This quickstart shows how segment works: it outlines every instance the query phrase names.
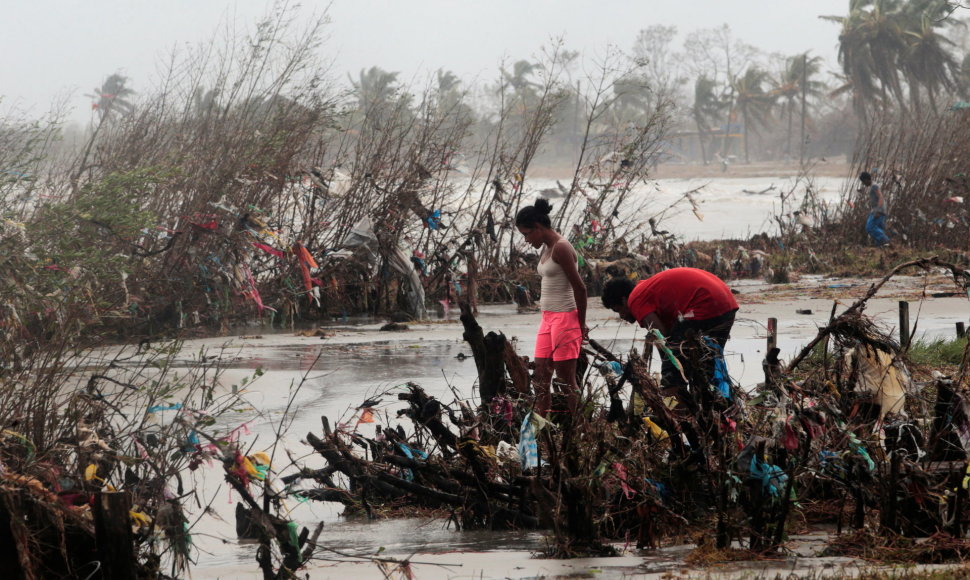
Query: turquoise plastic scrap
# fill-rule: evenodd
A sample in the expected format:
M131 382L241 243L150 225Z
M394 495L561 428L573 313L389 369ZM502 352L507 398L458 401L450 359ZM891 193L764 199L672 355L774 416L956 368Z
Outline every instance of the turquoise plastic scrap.
M616 361L605 361L599 366L617 376L622 375L623 369L622 365Z
M153 405L147 409L147 413L156 413L161 411L165 411L180 410L182 407L182 403L178 402L169 405Z
M189 430L189 432L183 445L183 451L187 453L192 452L201 443L198 435L195 429Z
M866 462L868 471L872 472L875 468L875 465L867 451L857 437L849 432L848 437L849 445L853 452L854 452L861 456Z
M731 400L731 384L730 377L728 373L724 356L723 349L716 341L708 337L704 337L705 343L715 352L714 365L714 371L711 383L719 394L726 399Z
M671 349L667 346L665 336L657 329L655 328L650 330L649 334L653 335L657 342L658 347L664 355L680 373L685 382L688 382L684 374L682 365L676 357Z
M773 497L779 496L788 479L788 477L781 468L775 465L768 464L757 457L753 455L749 467L749 471L752 478L756 480L760 480L764 489Z
M418 449L413 449L402 443L397 443L398 446L407 458L414 460L416 455L421 459L427 459L428 455L426 452ZM406 480L413 481L414 477L411 469L405 467L402 472Z
M533 467L537 467L539 463L538 458L538 448L536 434L536 429L532 422L532 413L530 412L524 418L520 428L520 436L517 450L520 456L523 470Z

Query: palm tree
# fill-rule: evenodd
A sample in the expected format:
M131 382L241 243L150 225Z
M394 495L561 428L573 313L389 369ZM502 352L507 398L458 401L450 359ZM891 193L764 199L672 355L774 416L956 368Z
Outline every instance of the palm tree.
M711 131L711 121L720 117L726 104L718 93L716 82L706 75L702 75L696 79L694 87L694 100L690 112L698 132L698 138L701 149L703 163L707 166L708 160L705 142L706 136Z
M937 31L953 21L947 18L952 11L952 2L941 0L851 0L849 14L844 17L822 17L842 25L840 39L839 58L848 83L841 90L851 87L854 107L865 123L867 109L873 104L888 106L891 97L905 110L906 104L903 98L903 79L909 91L909 104L917 109L921 106L920 88L925 90L932 108L936 110L936 98L940 91L956 89L959 63L947 48L954 44Z
M433 89L433 95L437 107L441 112L442 116L457 126L473 119L475 115L474 109L465 102L467 92L461 89L462 80L452 72L439 68L436 72L436 83Z
M745 162L749 164L749 133L757 126L765 127L770 116L770 112L774 102L774 96L766 91L764 85L770 79L767 72L755 66L751 66L745 70L744 74L734 79L733 85L735 96L735 109L740 116L744 127L743 138Z
M100 87L94 87L94 93L84 95L93 99L92 108L98 115L99 120L106 120L111 114L128 115L133 109L133 104L127 99L136 93L125 86L129 78L117 73L113 73L105 80Z
M540 65L523 60L519 60L513 64L512 71L508 72L502 67L501 72L503 78L513 89L517 93L525 99L534 95L539 84L529 78L539 67Z
M864 123L867 113L873 105L887 106L893 96L903 107L902 86L898 64L900 56L906 49L903 23L905 19L901 11L902 0L850 0L850 10L847 16L822 16L822 18L840 24L842 28L839 38L838 58L848 83L836 91L851 89L854 108Z
M361 69L357 81L348 76L358 100L358 107L360 111L366 112L381 104L391 101L397 93L398 87L395 86L399 73L385 71L378 67L374 66L369 69Z
M444 94L456 90L461 83L461 81L453 72L444 70L439 68L436 72L437 88L438 92Z
M946 48L955 44L937 32L939 21L933 20L930 12L919 13L918 24L905 31L906 48L901 59L901 67L910 89L910 102L915 107L920 107L919 86L925 88L932 110L936 111L936 96L942 89L952 90L956 88L956 78L960 66L957 60Z
M77 192L81 175L88 169L87 161L102 129L108 125L115 115L125 116L133 111L133 105L127 98L136 93L125 86L128 78L117 73L111 75L102 83L101 87L95 87L94 93L84 95L93 99L92 108L98 115L98 122L89 137L82 153L76 162L71 178L72 190Z
M809 58L807 53L787 58L785 69L777 80L777 84L772 94L780 98L783 105L783 114L787 114L787 135L786 154L790 157L792 153L793 118L795 108L799 101L811 97L817 97L822 94L824 83L813 79L820 71L822 58L818 56ZM801 123L804 127L804 118Z
M614 122L618 125L629 122L634 122L638 119L647 117L652 108L652 96L646 78L639 76L628 76L615 81L612 86L614 96L610 107L614 118Z

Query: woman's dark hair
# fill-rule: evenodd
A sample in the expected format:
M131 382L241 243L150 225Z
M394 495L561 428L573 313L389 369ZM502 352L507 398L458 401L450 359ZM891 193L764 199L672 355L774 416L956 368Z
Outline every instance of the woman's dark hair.
M606 282L602 290L601 299L604 307L611 309L617 306L621 306L629 296L636 285L632 279L625 278L614 278Z
M530 228L534 227L538 224L551 229L551 221L549 216L551 212L552 207L548 200L540 197L536 201L534 205L524 207L520 209L516 215L515 221L515 225Z

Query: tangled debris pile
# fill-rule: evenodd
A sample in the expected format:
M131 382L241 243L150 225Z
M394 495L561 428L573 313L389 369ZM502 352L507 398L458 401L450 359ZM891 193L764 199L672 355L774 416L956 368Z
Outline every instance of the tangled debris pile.
M312 555L316 537L276 514L269 501L258 503L253 499L259 488L272 489L271 457L265 452L248 450L242 434L248 432L247 424L229 425L224 418L249 406L236 389L219 389L219 355L202 352L186 363L175 364L181 343L142 344L101 360L93 353L48 352L45 373L30 366L20 371L5 368L0 379L0 457L0 555L10 578L151 578L184 577L197 556L192 539L195 523L211 513L212 498L203 493L203 469L220 469L231 486L248 504L260 510L253 536L261 541L257 559L266 577L289 577ZM23 362L40 364L35 358Z
M881 558L904 557L918 549L922 561L964 555L970 415L966 399L968 349L957 372L920 383L927 373L907 363L906 352L861 314L867 302L891 276L908 267L946 268L963 293L970 287L970 273L934 258L903 264L827 326L786 368L772 351L765 361L765 382L750 394L726 379L716 383L692 370L704 366L697 359L684 366L690 385L676 393L664 392L649 371L649 353L618 355L592 340L581 367L588 393L578 415L567 414L561 399L547 418L532 414L528 362L501 333L484 333L465 304L461 319L479 372L477 406L461 400L447 405L411 382L394 392L401 406L392 415L384 397L363 401L354 418L306 438L327 464L281 476L269 466L277 460L263 452L247 450L239 436L246 426L229 426L218 417L244 403L236 393L215 390L218 358L201 353L185 374L172 360L180 345L141 345L102 362L67 350L52 352L52 372L38 373L35 358L21 358L22 367L3 369L0 408L0 534L2 550L20 578L93 574L99 563L124 562L115 569L133 577L179 576L192 561L189 501L204 509L191 475L208 466L219 466L243 503L237 511L239 535L260 540L256 558L266 578L290 577L314 557L322 527L302 529L284 515L287 497L342 503L348 513L376 517L423 513L447 518L459 528L550 530L552 555L610 554L617 539L648 547L694 532L709 536L708 545L723 548L737 541L756 554L779 550L800 513L823 512L841 527L845 520L868 538L867 550L836 540L830 550ZM935 541L915 546L908 538L929 535Z
M946 535L947 554L964 554L970 432L966 355L957 375L920 383L912 377L905 350L862 314L865 304L891 276L908 267L947 268L963 293L970 289L970 272L931 257L901 265L831 323L785 368L773 350L765 359L765 381L751 394L688 371L689 386L670 397L648 371L649 355L632 352L620 358L592 340L585 354L586 397L579 416L569 416L561 400L547 419L531 412L527 365L500 333L484 335L466 307L462 318L480 373L478 407L460 400L448 405L428 395L418 384L408 383L396 392L404 407L390 415L390 406L375 397L359 407L353 419L306 440L328 462L324 469L306 469L290 479L290 493L344 504L348 512L378 517L384 509L443 510L458 528L543 528L553 532L555 556L611 553L610 541L637 539L638 546L652 546L693 529L709 536L719 549L738 541L755 553L773 552L783 546L797 511L810 511L815 503L838 506L827 517L841 528L845 519L858 530L879 530L882 537ZM408 428L392 425L394 416L411 420ZM316 487L297 483L300 479L314 480ZM372 434L361 426L378 422Z

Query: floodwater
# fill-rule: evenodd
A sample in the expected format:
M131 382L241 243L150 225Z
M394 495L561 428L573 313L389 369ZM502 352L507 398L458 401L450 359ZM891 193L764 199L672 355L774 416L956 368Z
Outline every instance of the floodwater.
M841 201L841 193L849 187L845 179L825 176L808 179L782 176L771 177L659 179L634 186L626 200L618 209L618 223L645 223L648 217L655 217L658 229L669 231L684 241L730 239L746 239L758 233L778 234L778 226L775 216L781 216L788 224L793 221L792 212L801 209L803 201L831 208ZM522 197L523 203L530 203L540 195L549 197L555 213L562 197L555 179L538 178L526 181L526 191ZM582 206L583 200L575 198L571 205L577 213ZM562 179L558 182L567 185L570 179ZM813 195L805 200L808 189ZM462 225L458 218L458 228Z
M413 325L405 332L381 332L382 319L329 325L324 339L251 328L247 336L188 341L182 365L194 365L191 354L208 347L226 370L221 380L223 389L242 388L251 408L222 418L219 426L227 430L245 425L244 442L274 455L274 468L285 474L293 470L287 454L304 467L315 468L326 465L302 440L309 431L320 435L322 415L335 425L344 421L355 427L354 409L367 399L380 397L378 421L388 426L397 425L395 411L406 406L395 399L405 382L414 382L446 403L475 397L477 375L455 311L442 320ZM530 555L544 547L544 534L533 532L454 531L445 521L408 519L367 521L341 518L341 505L287 500L291 518L312 529L320 520L326 525L320 539L323 546L309 570L311 578L385 578L376 565L356 558L369 555L413 560L416 578L535 578L594 573L599 578L645 577L681 569L682 546L637 555L631 548L621 558L565 561L538 560ZM826 323L833 302L810 297L812 288L836 286L862 297L869 282L806 277L791 287L805 292L796 301L764 302L765 283L753 280L733 282L742 306L726 354L730 374L746 389L763 380L762 366L768 317L779 319L778 345L787 361ZM205 516L191 529L198 562L192 573L195 579L258 577L254 543L237 541L234 526L235 495L224 481L220 466L214 465L195 471L201 502L210 503L218 518ZM706 218L702 223L690 211L683 217L687 237L706 238L760 231L776 208L765 195L747 194L782 182L766 178L719 182L702 201ZM516 314L514 305L482 306L478 320L485 331L496 330L515 340L518 353L531 355L538 314ZM935 336L953 334L954 322L968 319L967 298L932 298L910 308L920 335ZM643 338L643 330L622 322L593 300L588 317L592 338L620 353ZM872 300L866 311L892 329L898 323L895 299ZM821 185L827 196L837 196L838 179ZM243 378L251 376L257 367L264 371L263 376L243 386ZM899 279L898 287L919 285L919 279ZM355 425L365 435L373 434L374 424ZM698 184L674 183L672 188L687 191ZM274 451L273 444L282 421L286 425ZM797 314L796 310L811 310L812 314Z

